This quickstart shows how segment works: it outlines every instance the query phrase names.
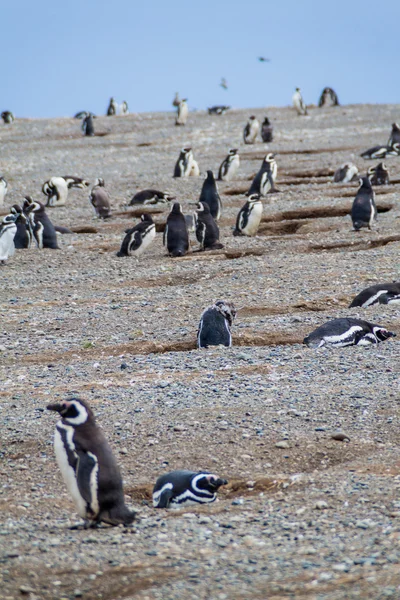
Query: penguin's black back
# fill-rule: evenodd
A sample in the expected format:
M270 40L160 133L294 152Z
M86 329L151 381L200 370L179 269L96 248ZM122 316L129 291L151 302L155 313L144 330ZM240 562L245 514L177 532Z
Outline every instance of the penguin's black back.
M199 348L205 348L212 346L223 345L229 347L232 342L229 324L227 320L215 306L212 306L207 309L203 313L200 321L197 340Z
M253 194L260 194L261 192L261 184L264 173L267 173L271 171L269 162L263 160L262 166L254 178L250 187L250 188L246 194L248 196L252 195Z
M167 219L166 227L164 231L164 243L167 247L169 254L175 257L184 256L187 252L189 248L189 236L185 217L181 211L179 203L175 203Z
M84 118L83 124L84 132L86 136L94 136L95 134L94 128L93 119L91 114L90 114Z
M396 282L394 283L380 284L368 287L361 292L354 298L348 308L357 307L364 307L379 303L382 304L388 304L391 299L398 298L400 299L400 282Z
M362 184L359 189L353 203L351 211L351 216L354 228L357 230L363 227L370 227L370 222L372 214L376 215L376 207L374 199L374 195L372 187L368 177L362 177Z
M208 204L211 214L214 219L218 219L220 217L221 209L221 202L219 194L217 188L214 176L212 171L208 169L207 173L207 177L204 182L202 188L200 196L199 201L204 204Z
M218 244L219 240L219 228L211 214L208 205L204 203L204 211L197 211L196 237L200 244L203 244L204 249L216 247L216 245L222 248L222 244Z
M268 118L266 117L262 125L261 134L261 135L263 142L267 143L273 141L273 128Z

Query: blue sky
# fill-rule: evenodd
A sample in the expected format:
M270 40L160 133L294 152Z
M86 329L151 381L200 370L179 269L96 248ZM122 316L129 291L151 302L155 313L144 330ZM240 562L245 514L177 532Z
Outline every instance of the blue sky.
M97 114L105 113L110 96L128 101L131 112L170 110L175 91L188 98L190 107L200 109L215 104L227 104L237 108L289 105L295 87L300 85L306 103L316 103L323 87L330 86L336 90L341 103L397 103L400 99L400 81L398 77L398 29L400 21L400 1L386 0L376 4L367 0L333 0L270 1L262 0L205 0L192 3L186 0L108 1L15 0L3 8L1 47L2 61L0 110L12 110L17 117L40 117L71 116L79 110L90 110ZM221 77L226 77L229 86L227 92L219 86ZM271 59L270 63L260 63L256 58L261 55Z

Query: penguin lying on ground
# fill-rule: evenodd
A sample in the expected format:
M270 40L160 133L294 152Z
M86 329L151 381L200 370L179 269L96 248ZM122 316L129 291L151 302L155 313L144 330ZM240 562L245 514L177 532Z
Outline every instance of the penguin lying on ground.
M30 196L26 196L22 209L29 220L29 227L39 249L47 248L54 249L59 249L55 227L49 218L45 210L45 206L41 202L33 200Z
M104 179L98 178L90 193L89 199L95 211L95 215L99 218L106 219L111 217L111 210L108 192L105 190L105 186Z
M250 116L248 121L244 129L243 134L244 144L253 144L256 139L260 129L260 124L255 116Z
M0 226L0 263L4 264L9 257L13 256L15 251L14 238L17 231L17 227L15 223L17 216L14 214L9 214L4 217L2 222Z
M216 115L222 115L226 113L231 107L230 106L220 105L215 105L217 106L213 106L207 109L208 110L208 114L211 115L215 114Z
M208 204L212 217L216 220L220 219L222 209L222 205L218 190L212 170L207 170L207 176L203 184L199 200L203 204Z
M366 227L370 230L374 221L376 218L377 211L374 198L375 196L370 181L368 177L362 177L360 180L360 186L352 206L351 214L354 230L358 232L361 228Z
M196 222L196 237L200 245L200 250L205 250L222 249L224 245L219 242L219 229L214 219L211 214L208 204L199 202L197 206L198 206Z
M182 99L177 108L177 115L175 123L178 126L185 125L187 121L188 115L189 109L188 111L187 99Z
M354 318L337 318L326 323L316 329L306 337L304 338L303 343L312 348L318 348L324 345L330 345L338 347L343 347L353 345L364 345L377 344L396 335L395 333L390 332L386 329L378 325Z
M354 164L350 163L344 163L341 167L334 172L333 182L338 183L348 183L357 179L358 179L358 168Z
M175 199L175 197L168 193L152 189L146 189L136 193L130 201L129 205L141 204L145 205L149 204L166 203Z
M384 146L380 145L372 147L361 154L360 156L366 159L383 159L387 156L396 156L400 155L400 143L395 143L390 146Z
M219 169L218 176L218 180L229 181L234 178L240 165L240 158L238 153L238 149L230 149L228 154L221 164Z
M77 177L67 175L69 176L63 176L63 178L66 182L68 187L68 189L75 188L84 190L85 189L89 187L90 183L90 182L84 179Z
M118 257L127 256L140 256L151 243L154 240L156 232L156 228L153 220L151 216L144 213L141 217L141 221L133 228L126 230L126 234L119 251L117 254Z
M170 213L169 213L163 235L163 243L167 248L169 256L174 257L180 257L185 255L189 248L189 236L185 216L183 215L180 203L176 201L173 205Z
M321 94L318 105L319 107L330 106L339 106L338 96L337 95L332 88L328 87L324 88Z
M261 136L264 143L268 143L273 141L273 128L268 118L269 117L265 117L261 127Z
M372 166L368 169L367 173L367 177L369 178L372 185L384 185L389 184L389 175L388 170L385 164L382 162L376 166Z
M296 88L295 92L292 98L292 102L294 107L299 115L303 115L304 116L308 114L307 112L307 108L303 100L303 99L300 88Z
M90 115L92 118L96 118L96 115L89 111L80 111L74 115L74 118L77 119L81 120L85 118Z
M8 186L7 181L3 178L5 177L0 177L0 206L3 206L4 204L5 195L6 195L8 190Z
M192 149L189 147L187 147L182 149L175 165L174 172L174 177L178 177L199 176L199 168L197 163L194 159Z
M1 118L2 118L5 124L9 124L13 123L15 119L14 114L10 111L3 111L1 114Z
M223 345L229 348L232 344L231 328L236 314L235 304L222 301L217 301L214 305L210 306L202 313L197 334L197 342L198 348L207 348L213 346Z
M233 234L235 236L256 236L261 220L263 206L259 194L252 194L248 199L244 206L240 210L237 217L236 224Z
M58 412L62 419L57 422L54 438L54 446L57 462L66 485L74 501L78 513L85 521L85 528L94 527L102 522L115 526L120 524L127 525L131 524L135 517L135 513L130 511L125 504L122 481L118 466L101 428L97 426L94 415L88 404L79 398L73 398L69 400L47 405L48 410Z
M228 484L227 480L219 478L218 476L208 472L197 472L182 470L177 470L161 476L157 480L153 490L153 506L157 508L179 508L190 505L210 503L216 500L218 489L222 486Z
M261 194L259 195L265 196L269 193L275 193L279 191L275 187L275 182L277 175L277 164L273 153L268 153L264 159L260 169L254 178L250 187L246 195Z
M14 244L16 249L26 249L31 246L32 238L32 234L31 230L29 226L29 220L27 216L19 205L16 204L11 207L10 212L16 216L15 222L17 229L14 239Z
M400 303L400 282L394 282L392 283L387 283L374 285L365 289L354 298L348 308L359 307L365 308L377 304L383 304Z

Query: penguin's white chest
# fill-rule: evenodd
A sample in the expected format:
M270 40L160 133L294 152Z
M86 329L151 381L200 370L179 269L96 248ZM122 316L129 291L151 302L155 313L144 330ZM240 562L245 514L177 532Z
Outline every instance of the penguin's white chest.
M256 202L253 206L248 218L248 222L242 231L245 235L250 236L254 236L257 232L260 224L262 213L263 208L261 202Z
M234 177L236 174L238 170L240 165L240 161L239 156L236 155L230 162L228 166L227 175L226 173L225 179L228 180Z
M67 452L61 435L58 429L60 426L66 433L66 443L68 444L70 451L75 452L75 446L73 442L73 428L58 423L55 431L54 440L54 447L57 463L60 469L62 476L76 507L79 516L85 519L87 516L87 503L81 495L78 487L75 469L69 464Z
M150 245L154 239L156 234L156 230L155 225L152 225L149 229L143 237L142 235L142 242L139 248L133 253L137 256L140 256Z
M6 193L7 193L7 188L3 181L0 181L0 206L3 206Z
M17 230L16 224L10 224L1 236L0 239L0 261L4 261L14 254L15 250L14 242L14 238Z

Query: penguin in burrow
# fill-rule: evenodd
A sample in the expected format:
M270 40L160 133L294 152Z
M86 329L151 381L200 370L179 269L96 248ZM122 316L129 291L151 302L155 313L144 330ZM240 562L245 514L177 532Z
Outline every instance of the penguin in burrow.
M127 256L132 256L139 257L150 245L154 239L156 234L156 226L150 214L141 214L141 221L134 227L126 230L126 234L122 242L121 247L117 254L118 257Z
M207 348L210 346L215 346L222 345L228 347L232 345L231 327L236 316L236 309L233 303L222 301L220 300L205 309L201 316L198 328L197 337L197 342L198 348Z
M156 508L179 508L191 505L205 504L214 502L217 497L217 493L220 487L227 484L227 480L220 478L216 475L207 471L196 472L185 470L178 470L163 475L158 478L154 487L152 495L153 499L153 506Z

